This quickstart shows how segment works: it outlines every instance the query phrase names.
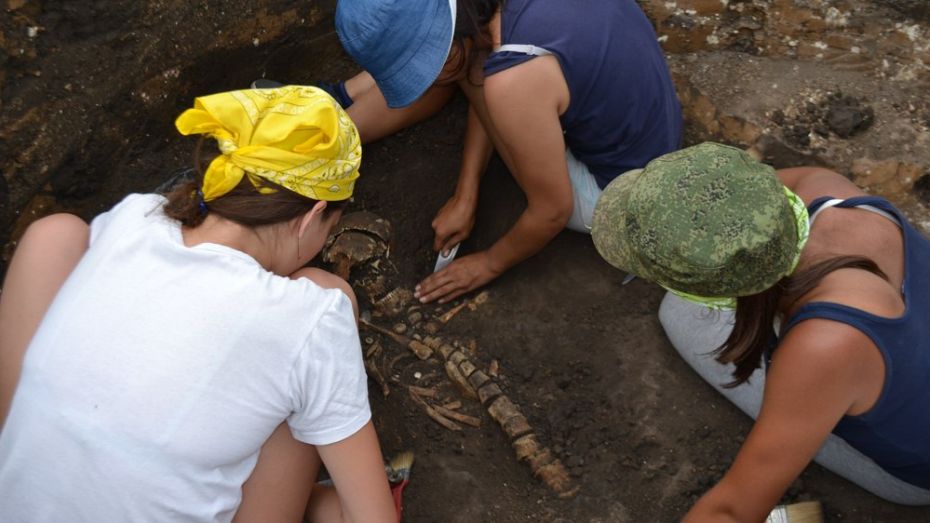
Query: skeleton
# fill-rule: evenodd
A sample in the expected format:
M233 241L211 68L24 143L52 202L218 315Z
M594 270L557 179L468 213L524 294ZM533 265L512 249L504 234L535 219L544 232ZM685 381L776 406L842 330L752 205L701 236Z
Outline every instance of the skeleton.
M532 427L517 405L503 391L497 380L478 368L466 353L436 336L427 336L420 340L408 337L363 320L362 326L389 337L415 354L419 359L425 360L438 353L443 359L447 376L463 395L480 402L492 419L496 421L510 440L519 461L525 461L533 473L560 497L569 498L576 495L580 487L575 484L559 459L554 456L548 448L540 443ZM439 406L428 405L418 393L410 389L411 398L422 407L430 418L450 430L462 430L456 421L476 426L471 422L462 419L460 414L448 411Z
M388 256L391 227L388 222L371 213L363 211L344 215L326 246L323 260L333 265L334 272L347 280L353 268L365 264L371 269L364 278L358 278L354 285L364 291L371 310L361 318L361 326L390 339L409 350L419 361L440 363L452 384L464 397L478 402L509 438L518 460L525 462L533 473L560 497L567 498L575 496L580 487L575 484L558 458L540 442L534 430L517 405L504 392L498 379L499 364L493 360L487 372L480 369L466 350L437 336L438 330L465 308L474 310L489 298L485 292L450 309L438 317L426 313L420 305L414 305L413 292L403 287L397 287L385 293L387 279L379 266ZM462 431L464 426L480 427L480 419L457 411L462 403L457 401L442 402L436 389L406 384L409 397L434 421L449 430ZM391 382L403 385L392 370L402 356L395 357L387 365L387 372L382 372L374 358L383 359L384 348L374 338L366 338L366 370L381 387L385 396L390 393L385 374ZM394 322L388 329L372 322L371 316L392 318ZM477 353L477 348L472 342L470 353Z

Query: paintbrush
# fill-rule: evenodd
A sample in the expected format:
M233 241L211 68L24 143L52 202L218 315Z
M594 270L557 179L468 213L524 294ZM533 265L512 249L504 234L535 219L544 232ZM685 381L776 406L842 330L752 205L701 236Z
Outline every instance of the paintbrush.
M823 515L820 502L816 501L809 501L785 505L778 505L769 515L766 520L766 523L823 523Z
M391 489L397 513L398 521L402 521L402 497L403 491L410 481L410 473L414 459L414 453L411 451L405 451L393 457L388 466L388 478L391 484Z

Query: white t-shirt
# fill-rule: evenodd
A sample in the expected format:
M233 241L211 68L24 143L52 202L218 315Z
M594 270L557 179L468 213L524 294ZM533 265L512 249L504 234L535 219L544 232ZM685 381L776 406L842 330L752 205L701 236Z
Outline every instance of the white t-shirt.
M162 196L132 195L92 222L90 248L56 297L26 353L22 375L6 425L0 437L0 522L230 521L241 501L241 486L254 468L261 445L285 419L296 439L315 445L331 444L356 433L370 418L366 377L350 300L342 291L322 288L307 279L293 280L266 271L251 256L216 243L185 247L178 224L161 213Z

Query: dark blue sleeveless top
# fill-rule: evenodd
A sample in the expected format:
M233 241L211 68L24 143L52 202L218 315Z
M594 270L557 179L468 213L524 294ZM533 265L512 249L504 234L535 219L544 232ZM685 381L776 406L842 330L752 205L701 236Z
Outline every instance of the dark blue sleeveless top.
M895 477L916 486L930 490L930 242L911 226L896 208L882 198L871 196L849 198L835 207L843 208L870 205L892 214L901 225L904 242L905 272L902 293L906 309L901 317L892 319L884 318L847 306L825 302L812 302L802 306L786 325L785 332L801 321L814 318L827 319L847 324L866 334L880 350L886 366L885 380L879 400L868 412L859 416L844 416L832 431ZM814 200L809 208L811 215L829 198Z
M643 167L654 158L678 149L681 145L682 125L681 110L665 59L651 24L634 0L506 0L501 13L501 43L531 45L546 49L558 58L570 92L570 105L560 119L566 142L575 157L587 166L601 188L626 171ZM485 75L489 76L535 57L517 52L495 52L485 62Z

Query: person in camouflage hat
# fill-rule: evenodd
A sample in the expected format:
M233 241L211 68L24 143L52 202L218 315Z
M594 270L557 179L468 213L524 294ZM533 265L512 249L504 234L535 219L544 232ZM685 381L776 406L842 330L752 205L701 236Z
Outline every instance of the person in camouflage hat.
M659 157L642 169L619 177L606 187L595 208L592 229L592 237L599 253L612 265L682 294L720 300L754 294L766 289L793 270L797 262L800 244L806 239L806 215L800 226L793 211L797 202L776 177L774 169L756 161L744 151L715 143L705 143Z
M750 416L759 420L723 479L696 503L683 521L761 521L811 459L882 498L901 504L930 505L930 410L930 323L930 243L885 199L868 195L838 173L811 167L775 171L738 149L706 142L653 160L643 170L626 173L607 186L595 207L592 235L598 251L610 264L668 288L658 316L674 348L707 381ZM810 229L818 215L820 228Z

